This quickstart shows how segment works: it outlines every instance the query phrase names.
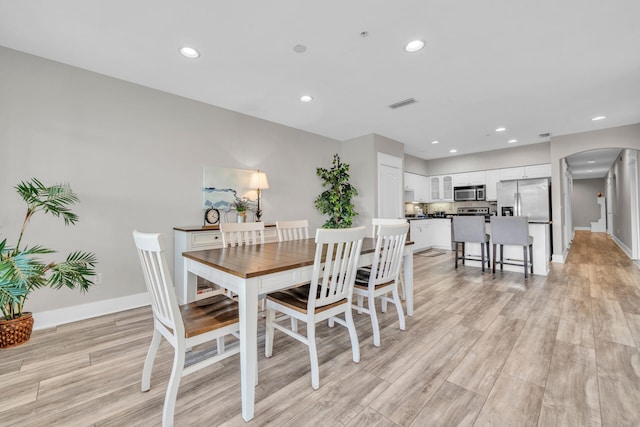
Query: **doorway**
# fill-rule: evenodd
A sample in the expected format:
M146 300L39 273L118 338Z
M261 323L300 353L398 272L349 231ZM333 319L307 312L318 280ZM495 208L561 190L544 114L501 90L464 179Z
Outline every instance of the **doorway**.
M404 216L403 203L403 159L383 153L378 153L378 185L377 218L401 218Z

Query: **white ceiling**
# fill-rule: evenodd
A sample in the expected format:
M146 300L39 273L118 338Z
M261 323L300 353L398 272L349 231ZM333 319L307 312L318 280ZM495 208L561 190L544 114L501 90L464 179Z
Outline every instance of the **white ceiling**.
M592 150L579 153L568 156L566 159L568 165L573 179L579 179L600 178L605 177L610 168L617 158L621 151L620 149L601 149L597 150Z
M427 159L451 156L449 149L457 147L457 155L547 141L538 134L561 135L640 122L640 0L547 0L525 1L501 0L409 0L239 1L111 0L0 0L0 45L340 140L376 133L404 143L406 153ZM415 38L425 39L426 48L412 55L403 51L403 44ZM197 47L203 55L197 60L188 60L177 53L182 45ZM413 96L417 103L394 110L386 106ZM303 93L313 95L314 101L305 105L298 100ZM301 54L292 51L296 44L306 45L307 51ZM593 123L592 116L605 115L607 119ZM506 126L507 132L495 133L497 126ZM519 142L506 144L511 137Z

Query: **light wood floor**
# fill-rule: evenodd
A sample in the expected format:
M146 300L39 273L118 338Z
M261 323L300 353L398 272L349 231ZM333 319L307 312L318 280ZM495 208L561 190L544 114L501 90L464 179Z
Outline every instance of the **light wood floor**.
M416 309L404 333L398 330L393 309L382 315L382 347L374 348L368 316L356 316L362 356L360 364L353 364L347 330L320 326L318 333L321 388L317 391L311 390L307 348L277 331L273 358L259 356L260 383L256 391L256 412L254 421L245 424L241 417L238 356L183 378L179 392L175 420L177 426L252 425L305 426L451 426L455 425L534 426L640 426L640 272L605 234L577 233L566 264L553 264L549 277L535 276L526 281L517 273L481 274L478 268L461 267L455 272L451 253L424 252L415 256ZM108 426L159 426L172 355L171 347L164 342L152 376L152 391L140 393L141 369L152 331L151 309L142 308L36 332L29 343L19 348L0 350L0 425L45 426Z

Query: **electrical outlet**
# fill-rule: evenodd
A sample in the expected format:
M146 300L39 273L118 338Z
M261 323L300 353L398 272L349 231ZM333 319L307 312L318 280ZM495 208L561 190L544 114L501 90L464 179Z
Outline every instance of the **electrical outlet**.
M103 278L102 273L97 273L94 277L94 284L102 284L102 280Z

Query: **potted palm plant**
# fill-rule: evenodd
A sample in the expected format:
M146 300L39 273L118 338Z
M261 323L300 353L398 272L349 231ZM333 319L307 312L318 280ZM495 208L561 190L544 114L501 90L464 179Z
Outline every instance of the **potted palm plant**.
M79 217L68 208L79 200L68 185L60 184L47 187L35 178L19 183L15 188L27 205L27 211L15 247L8 246L6 237L0 241L0 348L18 345L29 340L33 325L33 318L31 314L23 311L23 306L30 293L34 290L43 287L60 288L64 286L72 289L78 287L84 292L93 284L92 280L95 275L96 256L90 252L75 251L69 254L63 262L44 262L38 258L39 255L55 253L55 251L39 245L29 247L21 243L26 227L35 213L40 211L51 214L64 220L65 225L75 224Z

